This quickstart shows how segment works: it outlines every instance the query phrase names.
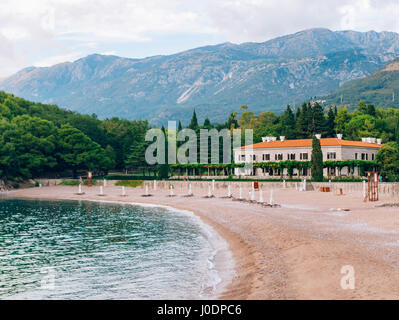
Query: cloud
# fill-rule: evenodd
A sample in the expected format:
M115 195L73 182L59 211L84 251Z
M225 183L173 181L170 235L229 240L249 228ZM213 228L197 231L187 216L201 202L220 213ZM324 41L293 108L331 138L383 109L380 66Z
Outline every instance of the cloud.
M326 27L334 30L351 29L360 31L377 30L399 31L399 3L395 0L325 0L174 0L34 0L0 0L0 77L28 65L52 63L65 57L74 58L97 51L118 53L120 44L133 43L145 43L147 48L154 40L154 34L158 37L199 37L213 39L236 42L264 41L275 37L313 27Z
M323 27L338 30L353 29L359 31L399 31L399 2L389 0L376 1L366 0L329 0L325 1L315 0L239 0L224 0L222 1L215 1L215 5L209 7L208 11L213 25L217 27L219 32L224 33L230 40L239 42L252 41L260 41L310 28Z

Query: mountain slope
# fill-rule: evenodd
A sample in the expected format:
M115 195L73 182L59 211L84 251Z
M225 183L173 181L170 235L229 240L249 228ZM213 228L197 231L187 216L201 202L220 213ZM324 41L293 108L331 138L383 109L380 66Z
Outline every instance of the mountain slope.
M345 104L353 107L356 106L360 99L375 105L383 107L398 107L399 103L399 59L396 59L376 72L364 78L347 82L338 90L326 96L325 101L330 104Z
M188 120L194 107L201 119L208 117L213 121L224 121L227 113L237 109L242 104L248 104L253 111L277 110L289 103L300 102L314 96L321 96L339 88L341 84L349 80L361 78L373 73L386 63L399 55L399 34L384 32L379 33L373 32L362 33L350 31L335 32L325 29L311 29L271 40L263 43L246 43L238 45L229 43L198 48L169 56L158 56L141 59L130 59L113 56L92 55L74 62L65 63L46 68L28 68L0 82L0 88L31 100L58 104L63 107L87 113L95 113L101 118L115 116L140 119L147 118L154 122L164 122L168 119Z

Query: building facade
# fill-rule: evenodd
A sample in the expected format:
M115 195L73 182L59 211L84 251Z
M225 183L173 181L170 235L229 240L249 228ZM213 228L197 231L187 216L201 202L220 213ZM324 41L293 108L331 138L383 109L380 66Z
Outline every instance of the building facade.
M260 163L290 161L311 161L312 147L312 139L290 140L285 140L285 137L280 137L280 141L275 137L264 137L263 142L240 148L234 150L234 158L236 163ZM323 161L344 161L348 160L369 161L374 161L378 152L382 146L381 139L371 138L363 138L362 141L353 141L343 140L341 135L337 135L337 138L329 138L323 139L319 136L321 146L323 155ZM287 168L282 173L280 168L235 168L235 175L247 176L272 177L288 176ZM351 175L358 176L359 172L358 168L354 168L354 172L350 172L350 168L343 168L339 170L336 168L324 168L324 174L326 177L343 176L347 176ZM294 169L293 173L293 177L311 177L310 168L304 167L300 169Z

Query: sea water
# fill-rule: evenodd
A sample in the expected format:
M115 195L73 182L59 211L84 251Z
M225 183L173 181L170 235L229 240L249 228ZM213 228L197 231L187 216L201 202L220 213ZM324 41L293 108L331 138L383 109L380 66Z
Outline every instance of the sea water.
M227 244L216 234L192 214L164 207L127 205L102 202L0 200L0 299L202 299L215 298L222 285L220 272L215 268L214 259L220 251L228 252Z

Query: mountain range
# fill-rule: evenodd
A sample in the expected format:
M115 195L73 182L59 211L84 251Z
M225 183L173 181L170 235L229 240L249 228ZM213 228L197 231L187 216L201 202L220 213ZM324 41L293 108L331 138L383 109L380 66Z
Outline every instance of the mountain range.
M316 96L324 96L340 88L345 82L366 77L374 73L386 64L399 56L399 34L391 32L377 32L333 31L326 29L310 29L264 42L236 44L228 43L197 48L172 55L134 59L94 54L73 62L67 62L48 67L30 67L0 81L0 89L30 100L51 104L55 104L68 109L90 114L95 113L101 118L116 116L131 119L148 119L155 124L171 120L180 120L187 122L195 108L200 119L208 117L214 122L226 121L229 113L238 109L240 105L247 104L253 112L270 111L279 111L288 104L296 104Z

